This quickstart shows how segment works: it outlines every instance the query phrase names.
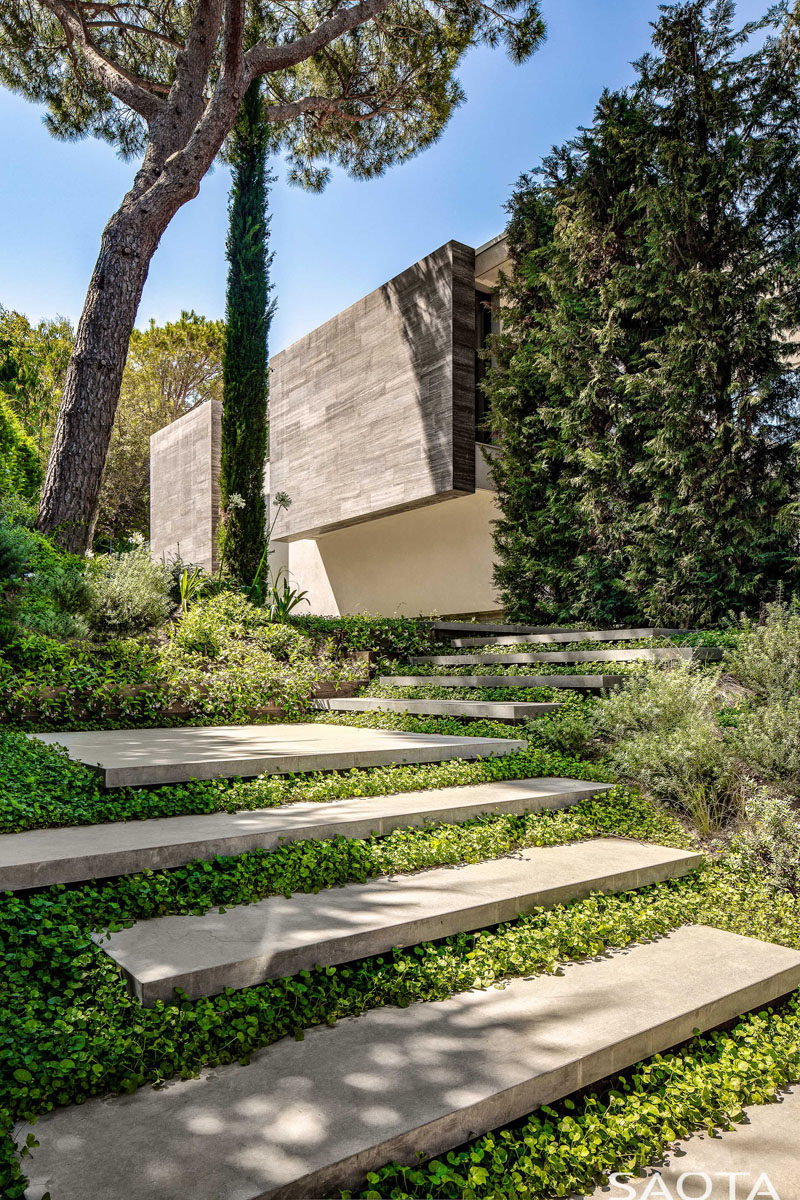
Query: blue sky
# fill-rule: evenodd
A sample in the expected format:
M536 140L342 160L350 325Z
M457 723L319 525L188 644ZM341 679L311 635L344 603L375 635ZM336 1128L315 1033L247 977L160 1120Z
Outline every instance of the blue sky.
M601 88L622 86L633 78L630 62L647 48L656 0L542 0L549 39L527 64L514 67L501 51L476 50L464 62L460 77L468 97L436 145L406 165L393 168L377 181L356 182L339 173L322 195L307 194L279 178L272 195L273 273L278 309L272 328L271 349L277 351L452 237L477 247L504 227L503 206L519 174L534 167L549 148L589 120ZM45 132L37 107L0 89L0 144L4 166L0 187L0 302L35 319L60 314L77 320L104 223L118 205L132 177L134 164L119 161L111 148L97 142L58 143ZM170 320L186 307L216 318L224 311L227 170L218 166L204 181L199 196L176 215L154 257L137 322ZM738 15L742 22L764 11L764 0L740 0Z

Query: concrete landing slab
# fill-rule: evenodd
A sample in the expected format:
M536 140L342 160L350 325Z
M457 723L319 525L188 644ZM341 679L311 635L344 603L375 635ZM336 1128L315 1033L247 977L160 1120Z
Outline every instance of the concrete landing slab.
M620 686L629 677L620 675L512 675L501 675L405 676L382 676L379 681L382 686L395 687L439 686L444 687L488 687L492 688L511 687L531 688L546 687L580 690L600 690Z
M323 803L310 802L236 813L215 813L30 831L0 836L0 891L17 890L176 867L195 860L234 855L257 849L271 849L284 842L340 836L361 838L386 834L400 827L418 827L437 822L456 823L491 813L518 813L566 807L610 789L610 784L549 777L502 781L381 796L361 796Z
M398 699L378 697L361 697L349 699L318 700L314 702L316 708L328 711L355 712L370 712L381 711L421 715L462 717L467 719L488 718L509 721L521 721L553 711L561 706L557 703L512 702L434 699Z
M639 648L618 648L609 650L569 651L547 651L536 653L524 653L506 654L501 653L467 654L410 657L408 661L414 664L459 665L472 665L501 664L507 665L540 663L577 664L591 662L670 661L686 660L709 661L721 661L724 652L722 648L714 647L687 648L683 647Z
M106 787L167 784L197 779L295 773L430 762L508 754L525 748L524 742L500 739L420 734L310 723L237 726L189 727L162 729L116 730L31 735L46 743L62 745L72 759L102 770Z
M798 1200L800 1196L800 1165L798 1147L800 1140L800 1087L794 1087L781 1094L775 1102L749 1107L745 1110L745 1121L732 1130L709 1135L702 1131L676 1144L666 1155L663 1163L646 1169L640 1177L626 1177L594 1192L591 1200L658 1200L702 1197L706 1200L753 1200L771 1197L778 1200Z
M342 963L466 931L497 925L540 907L550 907L585 897L594 892L623 892L686 874L701 864L703 855L609 837L559 846L530 848L510 856L475 864L444 867L289 897L276 897L198 916L171 916L141 921L112 935L96 934L95 939L123 971L133 994L147 1007L159 1000L173 1003L177 987L193 998L216 995L227 988L240 989L318 966Z
M495 636L497 637L460 637L452 639L453 645L458 647L496 645L524 643L549 643L589 641L614 641L635 640L649 638L665 638L687 633L692 631L686 630L651 627L604 630L560 630L550 633Z
M440 1002L380 1009L307 1032L303 1041L285 1039L252 1055L249 1066L224 1066L158 1090L143 1088L133 1095L89 1101L42 1116L32 1130L40 1144L24 1162L30 1181L27 1200L40 1200L48 1189L56 1200L177 1200L279 1200L335 1196L340 1188L362 1186L365 1174L390 1160L413 1164L514 1119L747 1011L772 1001L800 986L800 952L704 927L684 927L666 938L588 962L568 965L560 975L512 980L505 988L463 993ZM32 1128L23 1125L17 1135L22 1143Z

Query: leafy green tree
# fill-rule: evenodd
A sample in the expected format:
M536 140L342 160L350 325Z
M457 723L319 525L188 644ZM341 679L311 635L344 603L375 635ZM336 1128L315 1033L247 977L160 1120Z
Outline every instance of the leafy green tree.
M184 311L178 320L158 327L152 319L147 329L133 331L101 489L95 540L103 548L129 538L132 533L149 534L149 460L151 435L210 398L222 401L222 356L225 322L210 320L193 312Z
M20 495L30 500L36 496L42 477L42 471L35 445L23 428L8 402L0 391L0 497L8 495Z
M91 535L130 336L152 256L174 214L194 196L232 128L249 84L263 77L263 113L270 126L273 149L283 151L294 179L309 186L322 187L334 162L358 178L369 178L412 156L438 138L463 95L454 73L470 45L503 43L517 61L532 53L545 32L536 0L352 0L302 0L290 5L264 5L253 0L158 0L140 5L120 0L21 0L0 6L0 81L48 109L47 123L54 135L72 139L92 133L141 158L132 186L104 230L67 374L40 506L39 527L55 533L67 549L83 550Z
M267 455L268 331L271 318L268 245L269 219L267 215L269 124L264 120L260 80L255 80L248 88L228 145L228 156L233 170L227 248L229 267L227 289L220 488L224 520L224 552L227 565L241 581L251 584L263 564L266 545L266 514L264 492L264 475Z
M776 14L735 30L730 0L668 6L654 25L653 51L637 63L637 81L628 91L603 95L591 127L547 159L537 179L523 178L511 202L510 240L516 278L507 285L508 312L488 386L503 450L495 471L503 515L497 529L498 579L509 612L523 619L643 620L679 624L711 622L732 609L757 606L781 581L792 587L797 579L797 545L779 516L798 491L796 444L800 435L800 377L796 331L800 325L800 100L796 33L778 26Z
M68 364L74 341L74 332L67 318L44 320L34 325L21 313L0 306L0 388L25 431L35 444L42 462L46 462Z

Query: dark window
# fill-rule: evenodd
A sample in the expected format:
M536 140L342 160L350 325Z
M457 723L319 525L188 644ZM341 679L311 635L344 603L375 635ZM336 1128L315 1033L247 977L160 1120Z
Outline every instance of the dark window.
M481 386L490 363L483 354L493 330L494 311L492 293L476 291L476 318L475 322L476 342L475 356L476 397L475 405L476 427L476 441L491 444L492 436L489 420L489 403Z

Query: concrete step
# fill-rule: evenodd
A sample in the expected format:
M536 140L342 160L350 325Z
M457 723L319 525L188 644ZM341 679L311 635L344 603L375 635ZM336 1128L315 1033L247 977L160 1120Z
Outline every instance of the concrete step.
M547 687L582 690L599 690L617 687L624 683L628 676L618 675L580 675L576 674L540 675L500 675L405 676L382 676L379 681L382 686L393 687L416 687L423 686L487 688L517 687L522 688Z
M610 784L551 777L502 781L378 796L361 796L323 803L307 802L254 811L184 816L30 831L0 836L0 892L76 882L152 870L174 868L199 859L209 860L219 855L231 856L258 849L271 849L283 843L299 840L320 840L337 836L360 838L384 835L399 827L420 827L439 822L456 823L493 813L522 813L567 807L611 788Z
M94 938L120 967L133 994L145 1005L174 1002L177 987L193 999L220 994L225 988L239 989L322 965L342 963L476 929L497 925L540 907L550 907L585 897L594 892L623 892L686 874L702 862L703 855L612 838L556 846L526 849L514 855L476 864L444 867L286 898L276 897L199 916L170 916L142 921L112 935L98 934Z
M451 620L434 620L432 624L433 629L446 635L453 634L479 634L532 633L553 632L563 627L537 626L510 623L478 622Z
M514 753L525 746L519 741L355 728L316 723L220 726L130 730L113 730L31 735L46 743L63 745L70 758L102 770L106 787L166 784L198 779L296 773L442 761ZM326 707L343 701L319 701Z
M453 639L453 645L460 647L512 644L523 643L569 643L583 641L611 641L634 640L649 638L665 638L691 631L687 630L646 627L608 630L560 630L550 633L541 633L487 637L459 637Z
M775 1102L749 1106L744 1111L744 1119L731 1130L695 1133L669 1150L661 1162L633 1178L625 1177L595 1191L590 1200L648 1200L703 1196L705 1200L796 1200L800 1194L798 1186L798 1136L800 1132L800 1087L794 1087L781 1094Z
M398 699L379 697L360 697L351 699L318 700L313 703L318 710L337 712L391 712L414 715L449 716L462 717L467 719L488 718L503 721L516 722L539 716L560 708L559 703L507 702L470 700L412 699Z
M560 974L513 980L505 987L459 994L444 1001L373 1010L361 1016L309 1030L301 1042L287 1038L251 1055L249 1066L224 1066L162 1088L61 1108L18 1130L20 1144L33 1132L39 1144L24 1161L30 1179L29 1200L40 1200L48 1189L56 1200L177 1200L284 1200L337 1195L340 1188L362 1187L366 1173L393 1159L408 1164L443 1152L486 1131L512 1121L745 1012L770 1003L800 986L800 952L696 925L682 928L667 937L590 961L567 965Z
M432 656L413 656L408 658L409 663L460 666L497 664L508 665L546 663L574 665L590 662L637 662L694 660L701 661L721 661L724 651L720 647L663 647L659 648L618 648L602 650L570 651L549 651L526 653L508 653L460 654Z

